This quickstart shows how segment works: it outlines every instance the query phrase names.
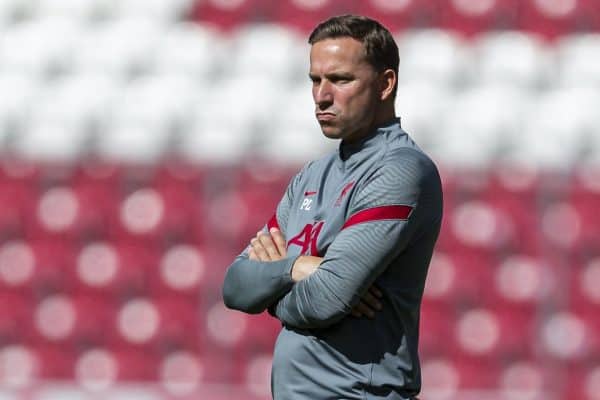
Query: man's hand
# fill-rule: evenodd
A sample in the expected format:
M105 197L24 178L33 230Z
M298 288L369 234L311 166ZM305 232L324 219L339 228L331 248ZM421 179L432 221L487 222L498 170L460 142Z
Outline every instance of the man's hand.
M299 256L296 260L292 268L291 275L294 282L300 281L304 279L316 271L323 259L322 257L308 256Z
M352 309L351 314L353 316L359 318L363 316L366 316L371 319L374 318L376 311L380 311L382 309L382 305L379 300L382 296L381 291L373 284L362 298L360 302Z
M276 261L285 258L287 254L286 241L281 231L276 228L271 228L268 233L261 231L257 232L257 236L250 241L249 259L256 261ZM382 296L381 291L374 285L372 285L356 306L351 310L351 315L358 318L365 316L369 318L374 318L375 312L381 310L382 305L379 300ZM296 282L301 281L316 271L323 259L322 257L306 256L299 256L296 260L292 268L292 279Z
M250 247L248 255L250 260L259 261L276 261L285 258L287 254L286 241L281 231L276 228L271 228L268 233L261 231L257 232L256 237L251 240Z

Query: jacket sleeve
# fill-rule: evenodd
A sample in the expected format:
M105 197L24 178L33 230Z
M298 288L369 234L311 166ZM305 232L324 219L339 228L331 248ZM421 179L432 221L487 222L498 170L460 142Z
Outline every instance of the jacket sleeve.
M378 277L396 257L420 237L423 229L438 229L442 211L441 184L435 165L425 156L411 149L404 149L399 153L383 160L373 174L358 188L350 202L349 216L341 230L330 245L320 266L312 275L294 285L291 289L274 307L275 315L283 324L302 329L325 328L339 321L348 314Z
M249 313L260 313L291 289L294 283L291 278L291 269L297 257L290 257L277 261L267 262L255 261L248 259L248 246L233 262L227 269L223 285L222 292L224 302L227 307ZM274 226L279 228L285 236L285 229L291 205L306 166L291 181L283 197L278 205L275 215L263 228L264 232Z

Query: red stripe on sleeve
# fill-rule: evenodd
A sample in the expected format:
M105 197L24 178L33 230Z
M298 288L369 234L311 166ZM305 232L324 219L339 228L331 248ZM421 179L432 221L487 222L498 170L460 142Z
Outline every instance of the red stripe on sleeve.
M268 222L267 224L267 228L270 230L271 228L275 228L280 229L280 227L279 227L276 214L274 214Z
M376 207L360 211L350 217L341 228L344 229L354 225L369 221L384 220L407 220L414 207L404 205L394 205L390 206L384 206Z

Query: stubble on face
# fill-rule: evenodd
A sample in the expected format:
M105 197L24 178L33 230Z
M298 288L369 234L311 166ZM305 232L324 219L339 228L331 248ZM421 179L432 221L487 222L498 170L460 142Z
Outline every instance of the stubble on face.
M363 44L355 39L347 37L321 40L312 45L310 57L310 71L309 76L312 81L312 91L315 104L315 114L325 136L335 139L342 139L348 142L358 140L371 132L380 102L377 91L377 72L367 61Z

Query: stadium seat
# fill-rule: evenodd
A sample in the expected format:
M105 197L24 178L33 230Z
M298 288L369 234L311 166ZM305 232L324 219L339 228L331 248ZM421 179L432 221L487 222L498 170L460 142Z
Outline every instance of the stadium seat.
M21 342L26 343L32 340L34 334L33 315L34 305L31 297L27 295L27 291L16 292L10 292L4 287L0 293L0 299L4 305L0 311L0 339L3 344L17 343Z
M597 116L594 105L599 101L597 91L586 88L575 89L556 90L544 93L537 101L526 119L520 146L512 150L507 159L527 164L533 164L545 169L554 170L572 166L585 155L584 146L591 140L589 135L595 136L597 131Z
M152 63L157 74L164 75L184 75L207 83L213 80L225 67L226 57L229 46L229 42L213 28L205 24L189 23L179 23L171 26L158 42Z
M457 31L467 36L471 36L482 32L513 28L517 25L518 9L519 0L497 0L479 1L475 2L467 0L452 0L446 5L440 8L440 25L447 29Z
M526 0L521 3L519 18L520 16L519 28L527 31L540 33L551 39L575 31L584 31L598 28L598 15L597 2L593 0Z
M262 20L264 16L270 9L270 4L264 0L207 0L205 1L196 1L194 6L191 11L190 15L193 20L206 24L215 25L219 28L225 31L231 31L244 24Z
M557 45L556 50L558 59L557 62L560 73L559 78L559 83L565 86L588 87L591 85L600 86L600 74L595 66L596 55L600 52L600 34L596 33L588 34L575 34L566 36L560 39Z
M441 123L444 127L444 133L437 135L435 144L432 149L433 154L445 163L458 167L466 167L471 169L484 168L499 159L513 147L518 145L518 138L521 133L521 122L530 102L528 96L520 90L512 90L505 86L496 84L478 86L456 94L452 103L443 114ZM502 103L502 107L497 106Z
M107 73L121 79L125 79L137 76L151 69L151 61L159 39L164 32L166 28L152 20L134 17L110 20L100 24L90 26L83 34L74 53L73 68L75 72L89 71L87 72Z
M509 399L542 398L556 392L555 384L558 378L542 367L537 360L523 358L510 361L503 366L498 379L498 391L503 398Z
M556 279L556 272L547 264L542 259L528 255L522 254L512 254L498 264L495 270L495 285L492 297L496 294L501 301L521 309L528 310L535 312L535 308L552 292L552 288L557 284Z
M193 301L197 301L200 293L204 286L208 267L203 250L196 245L183 243L178 243L165 250L161 256L158 270L150 274L149 278L152 291L156 296L178 298L187 298Z
M395 103L396 109L398 114L401 118L401 126L416 142L420 147L427 151L434 151L438 143L443 143L443 139L439 129L442 125L442 117L445 113L449 103L448 99L451 94L444 86L424 81L417 82L402 82L398 87Z
M500 33L492 32L477 37L473 47L473 56L476 67L473 73L475 79L482 83L498 83L527 88L536 88L548 84L551 72L550 53L548 48L540 38L534 35L516 31L505 31ZM509 61L505 55L512 54Z
M422 26L434 26L439 23L439 17L436 6L434 1L394 0L392 1L378 0L359 1L356 6L356 12L361 15L365 15L374 18L380 22L392 32L395 32Z
M173 1L169 0L123 0L115 3L115 11L118 18L136 17L140 17L152 19L162 24L172 24L183 19L187 16L196 0L177 0Z
M206 350L215 347L235 351L244 351L251 342L246 337L248 330L250 316L241 312L234 311L227 309L221 301L210 305L206 314L205 327L206 325Z
M20 20L30 13L32 6L31 2L24 2L20 0L5 0L0 5L0 29L4 29L6 25L9 26Z
M600 386L600 370L597 363L584 363L567 368L565 372L566 378L559 392L563 399L571 397L583 400L597 400Z
M16 74L4 72L0 72L0 92L5 93L11 93L11 96L2 96L0 99L0 148L5 151L8 146L10 139L16 137L24 131L28 121L28 113L34 109L32 106L39 95L41 89L38 81L20 73Z
M160 383L166 392L174 396L181 396L193 394L198 391L201 385L205 384L204 380L208 372L214 366L204 362L198 354L187 351L173 351L162 358L159 368Z
M538 336L543 352L554 359L566 362L577 362L593 355L592 349L598 348L597 343L597 333L581 313L566 311L558 311L545 318L540 325Z
M273 19L305 34L310 33L318 23L332 16L347 13L353 9L346 3L334 0L283 0L281 1L274 1L267 3L271 9L267 15L271 15Z
M98 19L105 16L110 12L111 4L110 0L93 0L82 2L75 0L65 0L58 2L50 0L39 0L31 3L32 8L31 12L38 18L43 18L49 16L55 16L64 17L80 23L84 23Z
M460 352L454 340L440 340L443 336L453 332L456 320L456 311L451 302L441 302L437 304L424 300L420 313L419 344L419 351L423 359L434 357L446 356L450 357Z
M243 26L236 30L232 39L231 49L233 56L230 65L232 73L241 79L251 77L258 79L265 76L282 84L303 75L308 69L308 46L300 36L290 29L280 25L263 23L254 25Z
M248 391L259 398L268 398L271 394L271 389L270 391L272 356L268 353L258 355L250 359L247 364L246 373L246 387Z
M119 338L117 341L117 346L125 348L137 348L146 350L151 349L160 333L159 330L162 322L160 312L155 301L144 296L132 297L120 304L117 313L116 324L113 328L118 332Z
M2 65L2 71L29 75L33 78L49 78L69 70L72 57L75 53L82 30L80 26L68 18L56 17L49 17L39 20L31 20L13 25L4 32L0 42L0 61Z
M0 347L0 381L0 385L8 391L20 392L32 386L41 376L42 369L40 363L41 361L38 352L26 346L18 344L10 344Z
M397 40L400 54L402 60L398 75L399 83L419 81L426 81L448 86L458 84L464 81L464 76L467 59L465 45L458 35L439 29L424 29L404 32Z

